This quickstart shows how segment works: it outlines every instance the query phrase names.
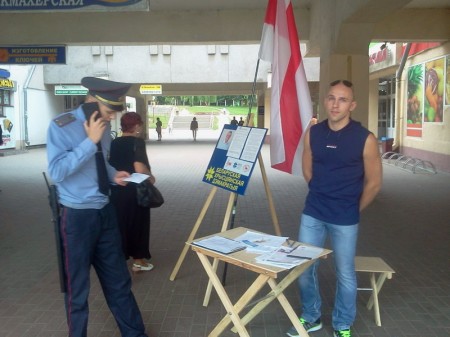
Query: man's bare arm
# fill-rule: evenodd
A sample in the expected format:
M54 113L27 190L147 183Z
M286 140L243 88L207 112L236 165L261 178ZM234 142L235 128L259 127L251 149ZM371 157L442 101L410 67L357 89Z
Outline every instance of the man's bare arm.
M304 141L304 148L302 156L302 169L304 178L307 183L309 183L312 178L312 153L310 145L310 129L309 127L306 131Z
M380 191L382 183L382 167L381 158L378 147L378 142L374 135L370 134L367 139L365 145L363 153L364 167L365 176L364 181L364 185L363 192L360 199L360 212L364 209L372 202L379 191Z

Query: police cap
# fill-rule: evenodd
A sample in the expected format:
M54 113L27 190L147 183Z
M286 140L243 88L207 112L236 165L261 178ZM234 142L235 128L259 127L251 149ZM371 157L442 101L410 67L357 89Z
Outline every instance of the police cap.
M85 77L81 80L81 84L89 90L88 94L94 97L101 103L116 111L123 111L125 108L125 96L127 92L132 85L128 83L124 83L116 82L99 78L91 77Z

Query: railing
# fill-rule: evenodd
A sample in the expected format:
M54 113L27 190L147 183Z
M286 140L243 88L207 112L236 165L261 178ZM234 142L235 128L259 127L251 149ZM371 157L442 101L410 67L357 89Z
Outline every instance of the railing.
M384 163L395 166L410 172L415 173L423 172L428 173L437 174L437 171L435 167L430 161L426 161L416 158L404 155L400 153L394 152L384 152L381 157Z

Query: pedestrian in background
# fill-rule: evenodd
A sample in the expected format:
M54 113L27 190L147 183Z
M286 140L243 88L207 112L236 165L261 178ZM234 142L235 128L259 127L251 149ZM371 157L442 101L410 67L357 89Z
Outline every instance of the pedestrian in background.
M161 141L162 137L162 122L161 122L159 117L157 117L156 126L156 130L158 137L158 141Z
M193 119L190 124L190 129L192 132L194 142L195 141L196 141L197 132L198 128L198 120L197 122L196 117L193 117Z

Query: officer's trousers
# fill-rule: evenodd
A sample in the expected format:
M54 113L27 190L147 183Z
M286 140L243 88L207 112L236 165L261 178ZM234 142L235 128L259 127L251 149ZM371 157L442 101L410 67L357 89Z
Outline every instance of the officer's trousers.
M102 209L76 209L63 207L61 216L60 227L63 256L65 268L67 291L65 295L65 300L69 333L69 337L86 337L89 311L88 300L90 285L90 268L92 264L96 272L103 290L107 303L118 325L123 337L146 337L145 329L140 312L131 289L131 277L122 250L120 233L118 227L115 211L112 205L108 204Z

